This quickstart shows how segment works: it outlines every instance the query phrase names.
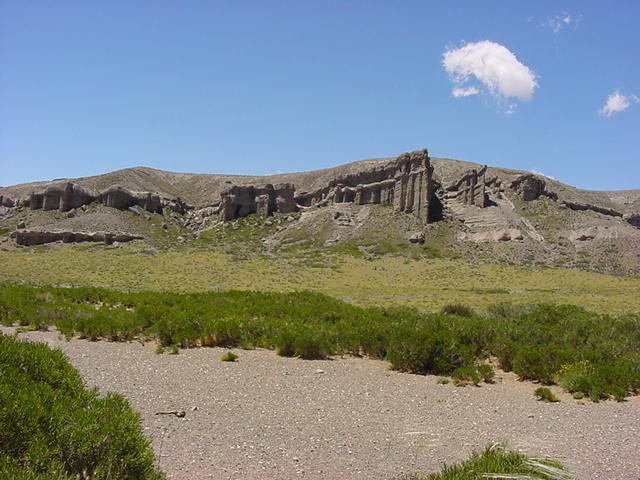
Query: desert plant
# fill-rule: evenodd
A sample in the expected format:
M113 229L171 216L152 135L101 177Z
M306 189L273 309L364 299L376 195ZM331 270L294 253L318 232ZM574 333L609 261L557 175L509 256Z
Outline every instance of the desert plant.
M561 401L549 388L545 387L540 387L535 390L534 395L540 400L545 402L549 402L553 403Z
M485 383L494 383L495 372L492 366L488 364L480 364L476 368L478 374L482 379Z
M228 351L220 357L220 360L224 362L234 362L238 359L238 355L231 351Z
M462 387L467 385L472 384L477 386L480 382L480 376L477 371L475 366L470 365L464 367L456 368L451 375L452 381L455 386Z
M468 306L461 303L456 303L452 304L448 304L442 307L441 313L448 315L456 315L462 317L471 317L475 316L475 312Z
M132 411L124 396L110 394L100 398L96 390L85 390L81 377L59 350L53 350L43 344L22 342L7 336L0 335L0 431L0 478L49 478L56 479L89 478L101 479L116 478L132 478L152 480L164 478L153 466L154 455L141 432L139 415Z
M418 474L402 477L402 480L467 480L506 479L522 480L533 479L562 480L571 480L575 478L567 472L559 463L547 460L539 460L519 453L507 451L503 445L497 444L486 448L483 452L473 452L467 460L453 465L445 465L441 472L424 476Z

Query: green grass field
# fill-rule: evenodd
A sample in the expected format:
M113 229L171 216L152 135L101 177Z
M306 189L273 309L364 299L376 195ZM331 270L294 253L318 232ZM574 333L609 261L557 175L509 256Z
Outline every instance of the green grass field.
M234 289L281 292L308 290L326 294L360 306L411 306L425 312L437 310L449 303L463 303L482 312L487 306L504 302L527 304L542 302L575 304L597 313L640 313L640 278L615 276L561 268L541 268L486 264L475 265L466 260L442 258L412 258L405 255L381 255L368 260L346 252L326 250L314 250L281 253L277 256L259 255L246 259L239 259L231 253L197 248L156 250L140 245L128 245L122 248L108 247L101 245L59 245L0 250L0 276L2 282L38 285L93 286L113 288L126 291L148 290L182 292L215 291Z

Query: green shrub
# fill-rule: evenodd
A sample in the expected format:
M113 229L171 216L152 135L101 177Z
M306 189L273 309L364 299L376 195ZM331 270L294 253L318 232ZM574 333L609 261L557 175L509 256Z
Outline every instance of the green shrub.
M578 391L572 394L572 398L577 399L575 400L580 400L584 398L585 396L586 395L582 392Z
M160 479L164 476L153 468L154 455L149 447L149 441L142 436L139 417L121 395L108 394L100 399L95 390L85 390L78 372L70 366L61 351L49 349L46 345L21 342L9 337L0 335L0 446L0 478L93 478L98 479L117 478Z
M494 383L495 373L491 365L485 364L481 364L476 367L478 375L480 376L485 383Z
M563 365L558 371L556 375L556 382L570 392L584 392L591 400L596 401L607 397L606 391L607 387L605 380L599 373L592 363L587 360L583 360L578 362Z
M475 312L469 307L465 305L460 303L454 304L448 304L441 308L441 313L448 315L456 315L462 317L467 317L467 318L475 316Z
M482 318L463 305L451 304L440 313L424 314L409 308L362 308L313 292L265 293L245 291L229 291L183 294L164 292L142 292L130 293L94 288L63 288L2 285L0 289L0 322L38 328L56 327L68 338L76 335L93 340L125 341L149 338L174 351L199 345L233 348L272 348L280 355L307 358L326 358L332 355L350 354L388 360L394 369L419 374L451 375L457 368L482 364L488 357L496 357L504 371L513 371L522 378L549 384L558 382L570 391L582 391L595 401L610 396L619 400L640 391L640 315L613 317L592 313L570 305L496 305ZM477 372L484 381L492 381L492 374L488 367L479 366ZM585 371L576 367L563 371L563 365L578 365L586 360L592 368Z
M495 445L487 448L482 452L473 452L467 460L453 465L445 465L441 472L424 476L419 474L402 477L403 480L483 480L489 478L535 479L541 478L563 480L569 480L573 477L567 473L559 463L547 460L538 460L519 453L506 451L502 445Z
M476 369L476 367L472 366L458 367L451 375L452 381L455 386L464 386L472 384L477 386L480 382L480 377Z
M220 360L224 362L234 362L238 359L238 355L237 355L231 351L228 351L220 357Z
M559 402L560 400L549 388L545 387L540 387L535 390L534 394L539 400L547 402Z

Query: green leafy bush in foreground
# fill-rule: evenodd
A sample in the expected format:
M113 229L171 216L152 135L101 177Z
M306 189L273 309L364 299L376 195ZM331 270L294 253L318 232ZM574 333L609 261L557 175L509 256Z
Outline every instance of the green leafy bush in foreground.
M103 479L161 479L165 477L153 468L154 456L140 430L140 419L122 396L109 394L100 399L95 390L86 390L78 373L66 360L63 354L44 345L18 341L8 336L0 335L0 478L25 479L73 479L80 478Z
M469 459L460 463L444 467L440 473L425 475L416 475L406 476L401 480L478 480L506 478L515 479L527 479L570 480L574 478L564 470L561 465L556 462L541 460L536 460L519 453L505 451L499 444L486 449L481 453L476 452L472 453Z
M131 293L95 288L64 288L6 285L0 287L0 323L28 325L41 329L53 324L66 336L78 335L92 340L103 339L118 341L136 338L157 340L161 346L177 351L177 347L211 346L274 349L279 355L315 359L341 354L364 355L389 361L393 369L418 374L450 375L458 369L476 369L469 381L476 384L476 374L486 382L492 381L492 369L483 360L496 357L503 369L517 373L522 378L549 384L557 383L571 392L580 391L595 401L609 397L621 400L640 391L640 315L628 315L617 317L593 313L575 306L546 304L525 306L497 305L482 316L461 305L454 305L439 313L423 314L408 308L362 308L313 292L274 293L237 291L179 294L168 292L141 292Z

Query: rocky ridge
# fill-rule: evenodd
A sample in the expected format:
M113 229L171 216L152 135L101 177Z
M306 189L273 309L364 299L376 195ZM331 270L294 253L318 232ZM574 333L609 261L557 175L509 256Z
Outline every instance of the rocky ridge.
M488 257L497 252L500 258L518 263L523 259L556 263L556 257L581 262L589 255L618 259L631 267L627 271L640 271L640 195L637 191L603 192L580 190L540 175L447 159L431 158L424 149L396 157L360 161L326 170L259 177L199 174L177 174L144 168L129 169L92 177L26 184L0 188L0 229L26 222L24 230L56 235L13 234L16 244L26 245L38 238L57 238L60 232L69 243L93 232L104 231L108 237L130 230L135 239L147 235L131 222L130 212L146 217L161 216L164 230L178 229L181 239L197 236L221 222L234 222L245 215L258 214L265 218L274 214L293 215L299 220L281 227L264 244L275 245L293 229L301 236L318 237L319 219L330 218L330 231L325 240L326 245L354 239L378 213L375 206L390 207L396 216L409 215L422 223L403 233L407 243L411 238L418 244L430 242L428 225L444 222L452 232L452 240L463 253L486 252ZM318 217L313 212L327 208L330 215ZM100 225L91 222L98 216L96 205L100 206ZM54 215L44 214L34 217L37 212L61 212ZM347 211L339 205L352 205ZM499 244L511 245L507 250ZM398 225L387 228L406 228Z

